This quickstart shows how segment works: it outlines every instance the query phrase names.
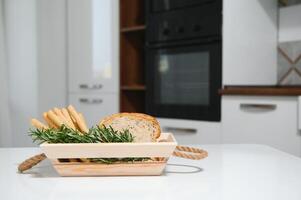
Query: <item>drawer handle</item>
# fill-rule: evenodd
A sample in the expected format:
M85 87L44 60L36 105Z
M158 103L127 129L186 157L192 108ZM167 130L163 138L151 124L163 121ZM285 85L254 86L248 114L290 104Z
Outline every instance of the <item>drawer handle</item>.
M190 128L184 128L168 127L163 127L163 130L166 132L171 132L175 134L179 133L188 134L194 134L198 131L196 129Z
M90 86L87 84L80 84L79 87L80 89L84 89L97 90L102 88L103 87L102 84L94 84L91 86Z
M79 101L80 103L91 104L100 104L104 101L101 99L94 99L90 100L86 98L80 98Z
M242 103L241 105L240 103L240 108L243 109L254 109L269 110L275 110L277 106L274 104L246 104Z

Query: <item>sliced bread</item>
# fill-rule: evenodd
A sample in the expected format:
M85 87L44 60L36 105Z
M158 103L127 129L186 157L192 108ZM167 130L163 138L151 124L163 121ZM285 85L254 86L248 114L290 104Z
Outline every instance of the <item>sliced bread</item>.
M121 131L128 129L130 132L134 137L134 142L155 142L158 137L159 137L161 133L161 129L159 124L155 117L140 113L118 113L107 117L101 120L99 124L100 126L105 125L106 127L111 126L114 130Z

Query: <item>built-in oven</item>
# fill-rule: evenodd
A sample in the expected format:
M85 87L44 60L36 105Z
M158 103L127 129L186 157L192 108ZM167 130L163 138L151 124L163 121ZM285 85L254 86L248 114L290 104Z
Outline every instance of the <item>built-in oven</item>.
M161 12L168 11L176 9L182 9L187 7L196 6L201 6L199 5L214 3L221 0L151 0L151 8L152 12Z
M178 9L166 12L155 13L151 12L153 6L155 1L150 0L148 6L149 11L147 17L146 40L146 112L157 117L200 120L215 121L220 121L220 97L217 90L221 87L221 68L222 63L221 46L221 3L206 4L198 7L191 7L183 9Z
M220 121L220 98L217 90L221 87L221 46L219 38L208 38L204 40L195 41L191 43L168 44L150 47L146 59L148 64L147 71L147 86L146 107L149 114L160 117L186 119L216 121Z

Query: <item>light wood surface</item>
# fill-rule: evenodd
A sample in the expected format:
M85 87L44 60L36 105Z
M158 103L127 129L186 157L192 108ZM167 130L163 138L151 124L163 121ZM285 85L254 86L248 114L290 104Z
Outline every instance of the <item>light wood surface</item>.
M177 142L171 133L161 133L161 135L157 142L149 143L112 143L78 144L41 144L40 146L42 150L51 161L58 174L62 176L124 176L128 175L132 176L147 175L158 175L162 174L168 159L172 154L177 146ZM114 158L131 157L150 157L153 159L139 162L132 162L109 164L76 161L76 159L70 160L70 158ZM60 158L69 158L69 162L64 162L57 160Z
M146 161L130 163L107 164L89 163L72 162L68 163L61 163L57 161L53 161L53 165L56 170L60 176L132 176L161 175L166 165L166 161Z
M163 139L167 141L158 143L157 142L149 143L96 143L66 144L49 144L45 143L40 145L42 152L46 154L47 157L51 159L64 158L109 158L116 157L120 158L127 157L167 157L171 156L177 145L177 143L175 139L171 133L161 133L161 136L158 141Z

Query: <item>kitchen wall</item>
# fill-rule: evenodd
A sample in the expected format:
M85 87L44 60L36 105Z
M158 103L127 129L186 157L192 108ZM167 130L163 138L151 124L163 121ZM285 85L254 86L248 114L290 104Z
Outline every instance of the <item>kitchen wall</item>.
M30 0L22 1L18 0L5 1L4 12L7 53L8 75L9 103L10 112L11 132L9 133L0 133L3 134L10 134L11 142L4 146L28 146L32 145L31 139L27 136L27 132L29 125L29 117L37 115L38 93L38 79L37 70L38 66L37 61L37 43L36 39L37 35L36 30L37 29L36 22L36 0Z
M301 25L300 21L301 17L301 5L296 5L292 6L284 7L280 8L279 21L279 38L278 61L278 84L283 85L301 85Z
M38 54L38 112L41 116L41 113L46 111L51 108L65 106L67 102L67 52L66 43L67 24L66 20L67 14L67 4L66 0L37 0L37 32Z
M1 138L1 146L11 146L18 147L34 145L27 133L30 126L30 118L42 118L42 112L47 110L55 106L66 106L67 90L66 36L66 0L6 0L3 7L4 15L4 20L5 42L7 49L7 66L8 71L4 76L8 77L7 85L8 91L10 116L6 116L11 123L11 131L2 133Z

